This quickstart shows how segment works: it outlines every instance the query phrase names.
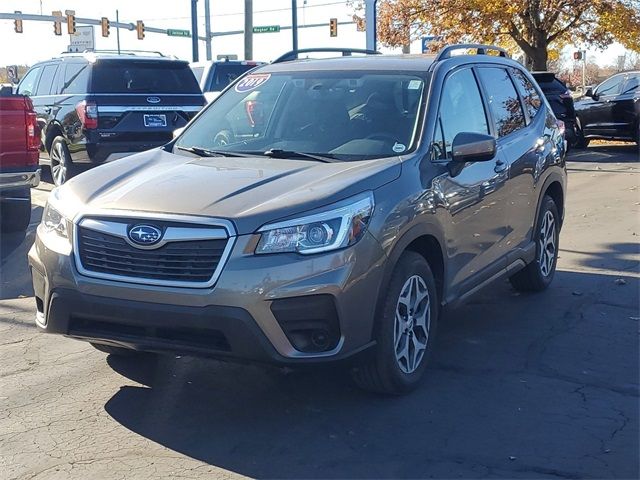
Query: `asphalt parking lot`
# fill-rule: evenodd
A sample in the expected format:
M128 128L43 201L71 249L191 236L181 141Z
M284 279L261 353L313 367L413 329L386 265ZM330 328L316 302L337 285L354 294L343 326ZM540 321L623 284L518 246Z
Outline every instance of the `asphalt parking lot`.
M376 396L358 391L340 370L289 372L182 357L145 357L133 361L108 357L85 343L37 333L33 320L35 308L26 258L48 189L44 184L34 195L36 205L27 238L3 235L0 247L0 478L48 479L127 478L233 478L241 476L265 478L488 478L639 478L639 307L640 163L636 145L602 144L570 153L566 220L561 237L558 271L550 290L536 295L519 295L505 282L491 286L466 306L447 313L441 324L434 360L420 389L401 399Z

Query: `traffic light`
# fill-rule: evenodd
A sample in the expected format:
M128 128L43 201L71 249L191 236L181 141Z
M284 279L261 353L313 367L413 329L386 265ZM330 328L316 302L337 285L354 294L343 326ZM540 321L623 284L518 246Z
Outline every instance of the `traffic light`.
M23 25L22 20L21 18L18 18L14 19L14 31L17 33L23 33ZM16 14L21 14L21 11L15 11Z
M330 37L337 37L338 33L338 23L337 18L331 18L330 21Z
M582 51L575 51L573 54L574 61L575 60L582 60L583 56Z
M54 34L58 36L62 35L62 31L61 22L62 12L60 11L54 11L53 10L52 15L57 18L54 21Z
M75 14L67 14L67 19L68 35L72 35L76 34L76 23Z
M139 19L136 23L137 37L139 40L143 40L145 36L145 31L144 22L140 20Z
M110 23L107 17L103 17L101 18L101 22L102 36L104 37L108 37L110 32Z

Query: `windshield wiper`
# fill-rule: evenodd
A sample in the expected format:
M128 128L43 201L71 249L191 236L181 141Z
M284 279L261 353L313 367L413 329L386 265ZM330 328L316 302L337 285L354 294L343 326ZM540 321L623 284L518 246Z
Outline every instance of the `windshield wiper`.
M264 152L263 155L274 158L280 158L284 159L291 158L300 158L314 160L323 162L328 163L332 163L340 161L334 157L326 155L318 155L309 153L272 148Z
M230 151L220 150L212 150L200 147L194 146L190 147L178 146L176 148L180 150L186 151L192 153L201 157L250 157L254 155Z

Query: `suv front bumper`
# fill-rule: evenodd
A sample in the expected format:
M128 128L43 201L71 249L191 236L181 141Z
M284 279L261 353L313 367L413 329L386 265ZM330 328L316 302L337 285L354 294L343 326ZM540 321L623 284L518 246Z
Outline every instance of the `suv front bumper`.
M165 351L287 365L322 362L343 359L372 345L373 321L385 257L380 244L368 233L354 247L318 255L306 256L291 254L257 255L252 253L257 241L256 235L238 236L222 273L212 288L185 288L144 285L87 277L78 272L73 254L58 253L45 245L39 231L29 256L38 311L36 321L41 330L88 341L147 351ZM327 330L339 336L323 350L300 348L287 323L290 319L303 321L293 329L315 322L326 322ZM328 317L335 317L337 331L331 327L333 319Z

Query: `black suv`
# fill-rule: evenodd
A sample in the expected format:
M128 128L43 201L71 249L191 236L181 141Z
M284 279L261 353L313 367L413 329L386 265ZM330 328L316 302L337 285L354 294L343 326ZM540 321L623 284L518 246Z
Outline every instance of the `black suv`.
M611 76L593 89L588 89L584 97L575 103L578 128L578 146L586 147L591 139L605 139L634 141L639 144L640 130L640 71L630 71Z
M73 175L82 164L86 166L99 164L162 145L171 140L173 131L184 126L201 109L206 101L187 62L148 52L95 52L68 54L34 65L26 74L18 86L18 93L30 96L34 104L42 134L40 159L42 164L50 164L54 184L60 185Z
M532 72L532 75L537 82L548 101L556 117L564 122L565 126L565 134L568 144L573 146L577 140L576 127L576 116L573 98L565 83L556 77L555 73L546 71L542 72Z
M120 355L135 350L180 352L293 366L353 358L355 379L362 387L397 394L416 387L433 349L440 309L464 300L493 281L508 277L518 290L541 291L551 284L556 266L566 184L562 128L529 73L497 47L473 46L476 53L498 51L501 55L450 55L469 46L449 46L436 57L375 55L282 61L260 67L237 79L169 144L87 172L50 194L35 243L29 254L37 307L36 322L40 329L88 341L103 351ZM228 132L229 144L216 142L221 131Z

